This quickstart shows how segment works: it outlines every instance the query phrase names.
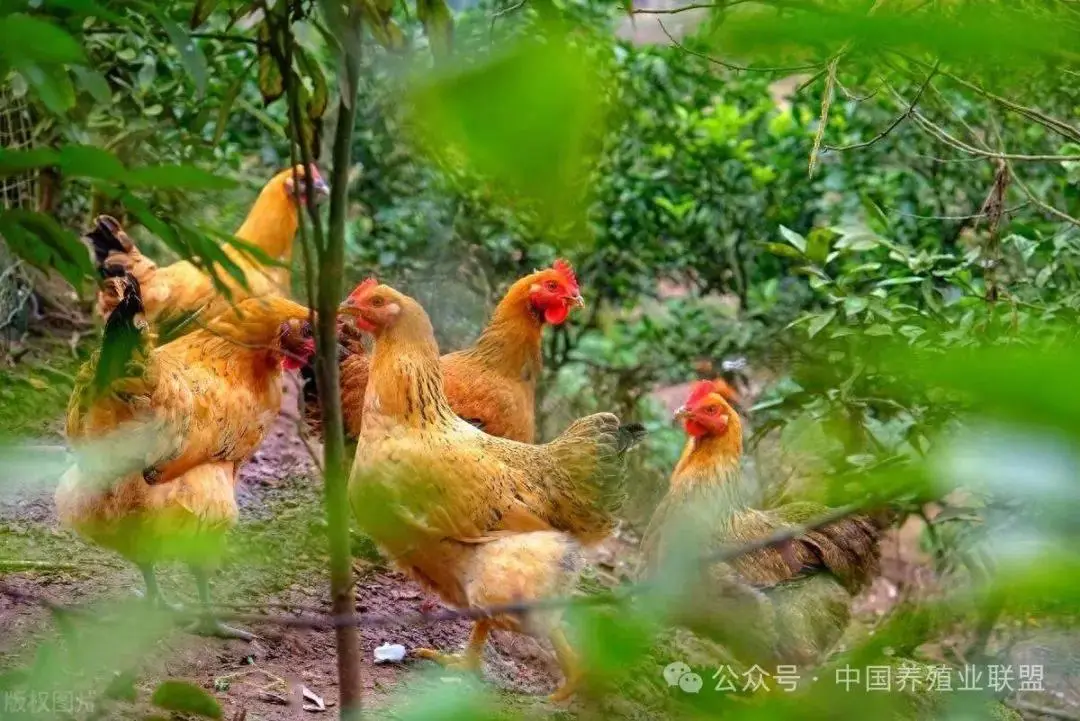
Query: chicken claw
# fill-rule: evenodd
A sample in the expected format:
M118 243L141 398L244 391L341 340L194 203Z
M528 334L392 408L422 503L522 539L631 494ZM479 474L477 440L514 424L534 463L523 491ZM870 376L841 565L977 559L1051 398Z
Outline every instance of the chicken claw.
M483 650L491 629L491 623L486 620L479 620L475 624L468 644L464 653L460 654L448 654L425 648L413 649L412 654L417 657L434 661L446 668L477 673L481 672Z
M476 673L481 671L481 659L478 653L467 652L458 654L443 653L429 648L418 648L411 651L413 656L437 662L446 669Z

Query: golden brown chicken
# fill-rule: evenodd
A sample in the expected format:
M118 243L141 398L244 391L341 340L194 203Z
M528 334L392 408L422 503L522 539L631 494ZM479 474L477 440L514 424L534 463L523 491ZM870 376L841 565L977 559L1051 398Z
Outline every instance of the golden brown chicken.
M645 435L642 426L622 426L616 416L602 412L579 420L549 444L532 445L490 436L454 414L443 389L438 350L429 318L418 302L386 286L363 282L341 308L376 339L365 402L364 419L350 481L350 501L363 527L396 563L455 607L474 608L538 599L567 592L582 569L581 544L600 540L611 531L623 494L625 453ZM493 626L551 639L566 677L555 698L571 695L579 678L573 655L560 629L558 613L550 612L481 620L476 625L466 654L461 659L421 648L416 655L476 669L488 633Z
M161 267L141 253L116 220L108 216L100 216L87 237L93 249L97 265L104 276L106 268L118 267L130 273L139 281L146 318L155 328L175 325L191 314L198 312L203 322L227 309L231 302L220 293L209 276L190 261L181 261ZM284 170L273 177L262 190L244 222L234 235L238 238L259 249L271 258L288 263L298 225L299 205L304 203L309 192L321 197L328 193L327 185L315 167L311 183L304 182L305 168L297 165L295 172L301 187L295 183L293 169ZM233 302L274 293L289 295L289 270L284 267L266 267L235 247L227 245L221 249L244 273L246 288L229 275L223 274L223 283L231 291ZM98 293L98 311L107 319L115 301L108 294Z
M739 556L726 563L715 563L703 572L706 591L678 614L688 627L704 629L721 639L749 663L768 662L809 664L819 660L836 642L848 624L852 598L875 574L879 558L879 530L869 517L854 515L819 528L778 546ZM667 565L678 562L674 554L709 554L814 521L830 509L813 502L793 502L769 508L756 508L756 491L742 473L742 423L732 404L736 396L724 381L700 381L693 386L685 405L675 413L690 437L671 478L669 492L655 512L642 541L644 571L655 576Z
M95 542L115 550L139 566L146 581L148 600L162 604L154 573L155 561L179 559L191 565L203 603L208 603L207 573L217 562L225 532L235 523L238 512L233 490L239 467L255 452L280 409L282 367L297 368L315 351L306 308L284 298L247 299L190 334L156 349L150 347L137 280L130 273L105 279L103 292L113 298L114 308L106 324L102 347L81 370L68 408L67 435L78 460L62 479L55 497L61 521ZM205 633L243 637L248 635L207 621L198 628Z
M525 276L514 283L497 306L491 320L473 347L444 355L441 360L445 392L455 413L490 435L531 443L535 441L535 399L536 385L542 369L541 343L544 324L559 325L566 320L571 309L583 304L578 283L571 265L560 258L550 267ZM370 357L345 325L342 329L339 344L341 395L347 437L354 443L360 432L363 415L363 401L368 379ZM310 428L317 431L321 424L315 375L312 368L304 368L306 414Z

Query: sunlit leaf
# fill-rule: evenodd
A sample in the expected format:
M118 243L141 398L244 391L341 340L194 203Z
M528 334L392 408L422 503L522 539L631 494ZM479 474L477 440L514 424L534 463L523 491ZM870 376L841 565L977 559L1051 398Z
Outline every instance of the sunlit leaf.
M590 158L588 139L601 122L598 90L593 68L581 50L554 39L545 45L528 42L494 55L486 61L440 74L433 82L419 83L412 95L415 120L432 152L449 162L462 161L481 175L506 185L510 191L538 203L549 220L574 214L583 197L583 174Z
M814 337L819 333L835 318L837 311L833 309L818 314L813 317L808 326L807 333L810 338Z
M807 242L806 238L792 230L780 224L779 231L784 239L801 253L805 254L807 250Z

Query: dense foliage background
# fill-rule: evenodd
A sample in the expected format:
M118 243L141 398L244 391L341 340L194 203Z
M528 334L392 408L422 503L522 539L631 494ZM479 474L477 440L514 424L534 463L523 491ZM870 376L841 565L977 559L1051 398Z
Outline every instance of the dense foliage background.
M873 2L740 15L724 3L694 13L693 33L675 40L666 14L657 45L625 41L626 9L599 2L474 6L454 16L453 53L483 79L481 97L495 105L514 95L483 73L517 40L568 35L587 64L589 83L560 85L578 66L555 55L524 56L513 79L537 82L536 96L589 102L579 128L537 130L535 148L570 147L581 157L573 173L538 162L527 147L483 165L466 137L432 135L406 98L449 77L433 17L372 3L360 78L347 237L347 279L374 273L419 298L430 311L445 349L468 344L511 279L563 255L576 266L588 308L546 338L540 429L545 439L585 412L608 409L646 421L652 433L648 451L636 457L628 526L641 528L664 489L683 436L670 425L667 388L700 377L727 375L751 398L749 445L756 474L790 493L814 492L836 503L887 499L899 516L918 515L945 588L961 589L931 603L894 612L851 658L908 654L946 634L983 654L990 627L1069 626L1074 620L1075 533L1065 509L1076 509L1075 325L1080 294L1080 134L1073 122L1080 104L1080 82L1061 29L1076 29L1076 8L1064 1L975 9L966 2L896 3L885 23ZM71 346L83 356L94 340L84 318L49 317L47 308L79 305L43 275L53 267L87 300L91 273L74 236L97 211L120 214L155 258L193 256L222 272L230 270L221 250L263 177L290 162L288 137L296 138L259 22L237 3L167 3L159 8L46 2L42 13L0 15L0 72L12 102L27 103L35 155L0 154L3 177L41 169L42 211L5 209L0 230L40 299L3 308L13 366L1 384L3 430L27 435L63 401L71 360L51 380L17 362L25 332L53 337L58 327L89 339ZM337 55L310 7L295 17L307 136L322 164L330 148L322 128ZM599 665L640 648L643 639L605 615L585 623L609 632ZM34 408L42 381L57 396L51 409ZM552 100L537 106L541 119L566 108ZM302 296L306 280L298 253L294 289ZM764 709L779 716L792 711L782 699ZM1021 39L1042 32L1039 48ZM436 111L451 104L435 92Z

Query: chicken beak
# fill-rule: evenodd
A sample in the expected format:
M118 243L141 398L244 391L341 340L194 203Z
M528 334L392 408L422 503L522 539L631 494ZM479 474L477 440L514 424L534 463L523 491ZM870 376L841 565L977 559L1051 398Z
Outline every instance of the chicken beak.
M581 308L585 307L585 302L582 296L579 294L570 297L569 300L572 305Z
M313 188L315 194L316 200L324 199L328 197L330 193L330 188L324 179L320 176L314 179Z
M344 302L339 305L338 311L339 315L357 317L357 308L353 299L349 296Z
M673 416L673 421L677 422L681 422L685 420L690 417L691 413L689 409L684 405L676 409Z

